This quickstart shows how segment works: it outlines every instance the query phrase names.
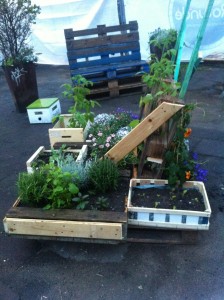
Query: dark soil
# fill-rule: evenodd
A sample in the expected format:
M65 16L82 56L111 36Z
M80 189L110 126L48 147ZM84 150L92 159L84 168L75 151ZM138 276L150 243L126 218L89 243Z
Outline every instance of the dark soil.
M111 211L124 212L125 208L126 205L125 200L128 195L130 180L131 179L123 177L119 180L118 184L117 189L113 191L108 192L95 195L90 195L89 199L89 203L86 209L93 210L98 210ZM100 197L103 198L107 199L108 207L102 207L102 208L97 205L97 201L98 201Z
M205 209L203 197L199 190L193 188L187 189L178 189L174 191L166 187L162 189L154 188L139 189L138 187L133 187L132 206L137 207L161 208L168 209L188 210L199 211L204 211Z

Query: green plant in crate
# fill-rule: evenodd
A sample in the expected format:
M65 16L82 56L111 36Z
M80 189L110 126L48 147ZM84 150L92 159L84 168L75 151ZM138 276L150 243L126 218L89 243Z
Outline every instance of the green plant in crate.
M73 77L72 78L73 85L69 84L63 84L62 86L64 87L63 96L74 101L74 105L70 107L69 111L72 115L72 116L69 121L69 127L76 128L80 127L84 128L86 125L88 121L93 122L94 118L94 114L92 110L95 106L99 106L99 103L96 101L87 99L87 97L90 93L90 89L89 88L94 84L90 81L89 81L82 76L81 75L77 75Z
M89 170L89 173L90 183L93 189L96 193L103 193L114 190L117 188L119 176L119 171L117 165L111 160L107 158L104 158L93 162Z
M27 205L36 207L38 206L42 207L46 205L47 205L47 199L49 195L49 191L48 186L46 180L46 176L45 172L43 168L39 168L41 169L35 170L32 174L24 172L19 173L18 179L16 185L17 185L18 193L21 203Z

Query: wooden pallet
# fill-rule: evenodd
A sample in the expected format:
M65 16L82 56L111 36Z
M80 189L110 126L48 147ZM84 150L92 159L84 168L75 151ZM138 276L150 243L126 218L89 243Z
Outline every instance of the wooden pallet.
M141 78L142 77L136 76L133 77L120 79L116 79L99 83L95 83L90 89L90 93L87 97L87 98L100 100L108 98L113 98L118 96L125 95L131 93L133 94L138 93L145 93L147 89L146 85L142 83Z
M72 29L65 29L64 32L67 50L67 54L71 76L81 75L94 83L91 94L95 96L108 97L115 97L127 92L127 91L132 92L136 89L141 90L143 85L139 72L149 72L149 65L147 61L141 59L138 26L137 21L132 21L127 24L112 26L99 25L95 28L75 31Z

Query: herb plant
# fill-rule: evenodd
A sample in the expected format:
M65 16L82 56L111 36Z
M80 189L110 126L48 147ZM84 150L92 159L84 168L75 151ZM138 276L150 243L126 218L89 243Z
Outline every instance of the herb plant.
M90 166L89 173L90 183L93 190L97 193L104 193L110 191L112 191L116 189L118 184L119 174L118 168L116 164L111 160L107 158L103 158L105 159L98 160L92 163L91 168Z

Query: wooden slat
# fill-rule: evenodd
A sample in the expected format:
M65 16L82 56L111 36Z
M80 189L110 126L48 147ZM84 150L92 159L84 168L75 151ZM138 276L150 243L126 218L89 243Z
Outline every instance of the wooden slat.
M93 28L80 30L73 31L73 29L66 29L64 30L65 38L67 39L71 39L75 37L82 37L88 35L103 35L111 32L115 32L128 31L128 30L133 31L137 31L138 29L138 25L137 21L131 21L127 24L125 24L112 26L98 25L97 28Z
M140 61L140 54L138 53L134 53L126 56L118 56L106 58L99 58L94 60L75 62L70 61L70 67L71 69L80 68L85 68L89 67L98 66L100 70L102 64L103 65L107 65L109 70L110 68L116 70L116 66L114 65L112 64L117 64L117 67L119 67L121 68L123 63L128 62L133 60L138 61ZM141 61L140 64L141 66Z
M86 38L78 40L68 40L66 41L66 45L68 50L75 49L89 48L97 46L105 46L109 44L110 43L116 44L129 43L140 40L139 39L139 33L137 32L133 32L131 33L123 34L106 36L102 37L90 38Z
M76 59L94 56L101 56L118 53L121 53L129 51L138 51L140 50L140 46L138 41L134 41L131 43L113 44L109 44L102 46L97 46L89 48L76 49L72 48L72 50L68 49L67 54L70 59Z
M122 233L122 224L118 223L89 222L70 221L48 220L23 219L17 218L5 218L4 221L5 231L10 234L34 235L45 236L75 237L80 238L88 238L120 240L123 238Z
M118 143L111 149L104 155L117 163L119 161L129 153L149 136L177 112L185 105L167 103L163 102L139 124L126 136Z
M6 214L7 219L8 218L39 219L59 220L74 221L91 221L100 222L123 223L127 222L127 214L124 212L99 211L81 211L73 209L60 209L44 211L40 208L20 207L15 206L15 207L10 208Z

